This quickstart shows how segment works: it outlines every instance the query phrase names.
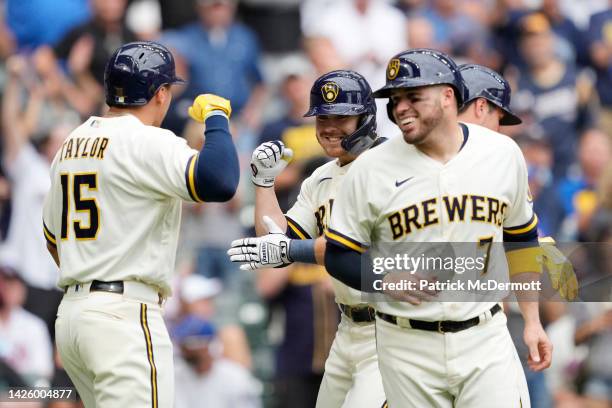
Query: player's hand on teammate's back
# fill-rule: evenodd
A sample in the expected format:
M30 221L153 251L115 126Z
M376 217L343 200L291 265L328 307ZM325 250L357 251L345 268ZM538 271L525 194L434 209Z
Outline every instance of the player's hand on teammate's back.
M549 367L551 363L553 346L542 326L540 322L534 322L532 323L526 323L523 337L524 341L528 348L529 352L527 363L529 367L532 371L541 371Z
M252 181L255 185L268 188L274 186L275 179L287 165L293 156L293 151L285 147L282 141L265 142L258 146L253 152L251 162Z
M257 237L246 238L235 240L231 243L231 247L227 252L232 262L244 263L239 268L243 270L254 270L264 268L281 268L289 265L294 262L289 256L289 248L291 244L291 240L270 217L264 216L263 220L269 231L269 234Z
M553 289L557 290L561 298L570 301L576 299L578 292L578 281L572 263L568 259L555 245L555 241L550 237L540 238L540 242L543 253L539 262L546 270L550 279Z
M387 295L396 300L411 303L409 304L418 305L423 301L430 301L435 300L434 296L438 293L429 287L429 283L433 283L435 281L425 277L416 273L406 272L389 272L383 278L383 284L386 284L383 291ZM402 284L402 287L397 289L393 288L392 284ZM405 289L406 285L413 285L414 289L413 290ZM424 282L423 286L420 282Z
M190 117L196 121L203 123L207 118L209 116L217 111L224 113L229 118L231 115L232 110L230 101L222 97L212 94L202 94L196 97L188 111Z

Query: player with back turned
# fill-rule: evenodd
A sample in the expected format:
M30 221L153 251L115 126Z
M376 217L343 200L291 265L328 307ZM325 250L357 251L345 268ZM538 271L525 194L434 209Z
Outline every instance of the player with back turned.
M509 242L519 242L524 245L507 253L511 276L537 275L541 268L532 254L538 253L537 220L529 202L526 165L518 146L509 138L482 127L457 122L458 110L467 97L462 77L454 61L441 52L427 49L413 49L397 55L388 64L386 85L374 93L374 97L389 98L388 116L401 129L402 135L366 152L352 165L335 200L325 244L289 240L280 233L236 241L230 251L232 260L246 262L244 269L300 261L314 254L319 262L323 259L329 274L354 288L373 291L371 277L361 274L363 255L378 253L391 243L462 242L478 244ZM505 315L496 301L466 302L436 301L436 292L426 288L397 292L376 304L376 334L379 365L389 406L414 407L432 406L441 407L526 407L530 404L524 374L506 326ZM533 370L542 370L550 364L552 347L540 323L536 302L522 302L521 309L526 322L525 339L530 351L529 364ZM383 282L393 280L395 273L384 275Z
M259 236L270 232L285 231L293 238L307 240L323 236L333 209L334 199L346 173L361 153L383 140L376 135L376 107L369 84L359 73L347 70L339 70L324 74L313 83L310 94L310 107L305 116L316 116L316 138L328 156L335 159L318 168L302 183L300 193L295 203L285 215L281 211L273 189L275 178L287 164L283 158L291 155L290 149L286 149L281 141L266 142L254 150L252 157L253 182L256 186L256 204L255 208L256 230ZM316 408L363 407L381 407L386 402L377 363L374 327L374 310L364 301L360 292L332 278L336 301L342 313L341 320L325 366L324 376L319 391L316 404Z
M172 98L170 86L184 82L176 77L173 56L164 46L151 42L136 42L124 45L114 52L107 64L105 72L106 102L111 109L102 117L92 116L72 132L56 155L51 168L51 188L45 200L43 219L47 247L60 268L59 286L65 291L56 319L56 342L64 367L75 385L86 407L172 407L174 399L174 382L172 345L161 314L164 299L171 295L170 282L174 267L181 215L181 201L227 201L235 194L239 176L238 158L227 126L231 110L229 101L211 94L197 96L188 112L193 119L206 124L205 142L201 151L190 149L184 140L159 127L165 117Z

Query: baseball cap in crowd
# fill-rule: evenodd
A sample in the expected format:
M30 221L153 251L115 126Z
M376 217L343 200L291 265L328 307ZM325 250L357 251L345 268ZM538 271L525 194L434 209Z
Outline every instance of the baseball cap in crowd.
M523 35L533 35L547 33L551 32L551 25L548 19L544 14L539 12L530 13L520 18L518 25L520 33Z
M216 327L209 321L193 315L188 315L177 324L172 331L172 337L177 344L187 346L187 347L192 346L196 347L200 345L204 345L210 343L214 338L216 334Z
M219 294L222 290L222 284L220 280L215 278L207 278L200 275L193 274L188 276L183 279L180 285L180 298L185 302L190 303L198 300L211 298Z

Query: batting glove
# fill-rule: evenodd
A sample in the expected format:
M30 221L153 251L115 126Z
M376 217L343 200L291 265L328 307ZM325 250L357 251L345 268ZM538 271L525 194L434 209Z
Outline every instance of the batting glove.
M289 251L292 239L286 236L280 228L270 217L264 215L263 220L269 231L269 234L259 237L246 238L233 241L230 248L227 252L232 262L244 263L240 267L241 270L254 270L264 268L281 268L289 265L294 262L289 256Z
M273 141L271 142L266 142L258 146L253 152L251 160L252 182L257 186L269 188L274 186L275 178L287 165L293 156L293 151L285 146L281 141Z
M210 115L220 114L230 118L232 110L230 101L214 94L202 94L196 97L192 105L188 110L189 116L196 121L203 123Z
M540 239L541 246L543 253L538 260L541 265L547 270L553 289L557 290L561 297L569 301L573 300L577 297L578 291L578 281L573 267L571 263L567 258L555 245L554 239L550 237L545 237Z

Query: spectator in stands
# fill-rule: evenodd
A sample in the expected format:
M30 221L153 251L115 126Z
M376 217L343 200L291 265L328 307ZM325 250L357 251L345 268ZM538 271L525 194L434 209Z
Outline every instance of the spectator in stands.
M584 240L583 234L588 227L592 216L598 204L596 189L606 167L610 162L612 156L611 149L611 143L605 133L592 128L581 136L578 152L578 158L580 166L580 174L562 179L557 187L564 220L562 238L571 240L580 239Z
M19 273L15 269L3 263L0 267L0 360L4 361L24 379L28 386L49 386L49 382L53 373L52 348L51 341L44 322L40 319L22 308L26 295L26 287Z
M248 369L252 367L252 361L248 341L242 327L236 323L236 308L231 308L230 312L217 307L220 300L218 296L224 288L219 280L206 278L200 275L195 274L184 277L180 284L179 293L181 304L181 317L191 315L214 323L217 328L217 337L223 348L223 357L233 361ZM222 297L236 297L240 294L226 291Z
M260 65L260 54L258 41L253 32L242 24L235 21L236 0L197 0L196 11L200 21L162 35L162 42L176 51L177 60L182 60L187 66L186 80L190 83L182 97L189 99L200 93L213 93L231 100L235 119L251 129L256 129L259 125L265 90ZM172 113L186 115L182 111ZM180 100L174 106L180 106Z
M53 1L43 0L6 0L6 22L20 50L32 50L42 45L54 45L71 29L86 20L90 14L88 4L90 0L57 0Z
M554 53L554 37L548 20L542 13L531 13L522 18L519 24L521 29L520 51L527 65L522 71L517 67L510 70L507 77L515 84L516 91L512 99L513 108L527 124L538 123L550 138L554 154L553 176L557 179L566 175L569 167L575 160L575 148L579 132L579 110L583 108L584 101L579 99L578 86L579 78L574 66L559 59Z
M55 47L55 53L59 58L67 61L73 77L81 89L88 95L98 95L100 101L103 96L102 88L104 72L106 63L113 52L121 45L136 40L135 34L125 27L124 20L127 0L90 0L92 15L91 19L68 32Z
M436 44L446 45L450 51L455 56L478 56L477 47L487 41L488 34L485 27L478 21L464 11L462 7L462 3L454 0L432 0L429 7L425 8L419 15L429 20L434 29L434 36Z
M560 0L542 0L541 11L548 19L551 24L551 27L556 37L556 54L563 60L572 63L576 63L583 65L587 63L588 56L586 52L585 41L584 35L576 26L573 21L564 15L561 7Z
M402 12L388 2L376 0L347 0L345 1L332 1L328 6L311 15L312 21L302 21L306 50L316 69L321 74L336 69L352 69L363 75L374 89L384 86L386 66L391 57L407 48L406 20ZM397 129L387 118L385 105L387 101L377 100L378 114L378 135L389 137L397 133Z
M61 71L50 48L42 45L29 57L13 56L7 60L8 82L5 87L4 100L6 105L5 110L10 109L11 120L19 123L25 133L29 135L36 141L48 134L55 128L62 125L72 128L80 125L81 117L90 114L96 107L88 98L82 98L80 93Z
M448 44L440 44L436 42L434 27L430 20L422 16L415 16L408 19L407 28L410 48L430 48L437 49L441 51L449 53Z
M22 71L11 66L11 79L6 86L2 108L2 134L3 138L2 163L12 187L11 206L12 210L7 237L0 250L18 270L28 286L28 297L24 308L40 317L47 323L50 333L53 333L57 307L63 295L56 287L58 275L57 267L46 250L44 237L41 233L40 218L35 214L42 214L43 200L50 186L49 167L57 151L71 129L59 122L37 141L38 149L31 143L39 116L52 115L53 109L43 111L42 107L34 108L31 104L40 103L32 93L26 112L20 112L19 84L17 73ZM49 83L43 83L41 87L50 87ZM64 116L58 115L58 120Z
M300 184L301 168L310 158L323 156L324 152L314 137L315 131L313 118L302 116L308 111L310 89L313 79L313 69L307 61L300 60L286 61L281 74L283 78L280 85L280 95L286 108L285 114L280 118L264 125L256 145L269 141L280 140L289 148L293 150L294 155L292 161L287 167L277 178L274 186L281 208L289 209L295 198L295 186Z
M176 388L176 408L193 408L204 407L227 408L254 408L261 407L261 386L246 368L222 357L222 345L218 339L215 327L208 321L193 315L188 315L172 331L174 341L180 352L180 356L175 363Z
M540 236L550 236L555 237L562 221L562 212L559 203L559 197L554 185L552 172L553 160L553 152L547 137L540 131L533 129L529 129L517 136L516 141L519 145L527 162L529 186L533 199L534 210L538 215L538 228Z
M602 109L600 117L600 128L605 131L612 140L612 6L606 10L592 15L590 21L588 29L588 39L590 56L597 75L596 87ZM612 1L608 2L612 5Z
M612 342L612 302L585 302L576 304L573 311L576 321L575 344L588 344L589 350L585 363L583 374L585 378L582 393L587 399L586 406L596 408L606 408L612 404L612 354L610 350Z
M139 40L155 41L161 34L162 22L161 8L159 2L155 0L137 0L132 2L131 2L126 12L126 25L128 29L134 33Z
M16 41L13 34L10 29L7 21L6 20L6 13L4 1L0 1L0 60L4 60L14 53L16 48Z

